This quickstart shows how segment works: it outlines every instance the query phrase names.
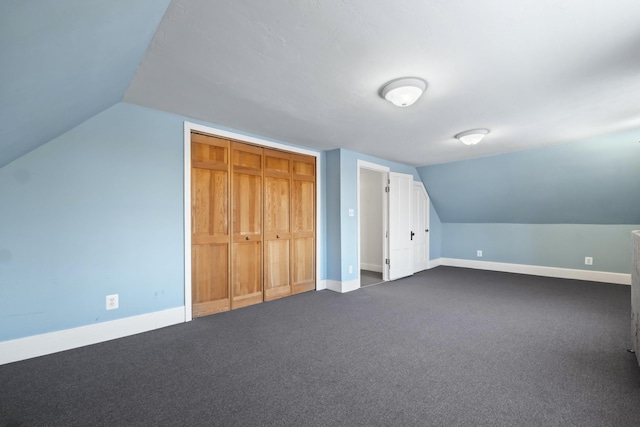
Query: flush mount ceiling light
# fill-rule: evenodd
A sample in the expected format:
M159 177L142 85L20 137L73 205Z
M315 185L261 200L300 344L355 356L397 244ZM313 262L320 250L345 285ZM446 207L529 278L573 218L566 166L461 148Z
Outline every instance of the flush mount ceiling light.
M460 133L454 136L458 139L463 143L467 145L474 145L478 143L489 133L489 129L475 129Z
M417 101L427 87L427 83L423 79L417 78L401 78L392 81L383 86L380 93L382 97L399 107L406 107L411 105Z

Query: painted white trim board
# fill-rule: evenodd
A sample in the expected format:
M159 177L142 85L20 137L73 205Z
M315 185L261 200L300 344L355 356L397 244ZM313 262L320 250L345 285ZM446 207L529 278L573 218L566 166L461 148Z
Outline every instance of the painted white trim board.
M431 269L439 266L442 265L442 258L437 258L439 259L429 260L429 261L427 269Z
M516 264L486 261L445 258L439 258L440 265L458 267L495 271L515 273L549 277L591 281L618 284L627 285L631 285L631 275L629 274L599 271L572 269L566 268Z
M72 349L137 334L184 322L185 318L185 306L171 309L84 326L12 340L0 342L0 365Z
M327 289L335 292L344 293L350 292L355 290L360 289L360 278L345 282L343 282L332 280L327 280Z
M326 282L327 289L332 291L341 293L342 292L341 288L342 290L341 282L327 279Z
M377 272L381 273L383 272L383 268L382 265L363 263L361 265L361 269L369 271Z

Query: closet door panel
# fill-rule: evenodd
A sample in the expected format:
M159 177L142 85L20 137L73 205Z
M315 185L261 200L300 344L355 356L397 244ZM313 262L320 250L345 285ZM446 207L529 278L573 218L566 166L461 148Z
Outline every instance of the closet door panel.
M315 202L316 198L315 189L315 158L310 156L292 155L293 164L292 183L292 196L291 200L292 210L292 245L291 258L292 290L294 294L315 289Z
M264 300L271 300L292 294L290 275L290 257L291 223L290 219L291 201L291 154L265 148L264 153L264 195L265 199L264 208L264 239L265 243L264 262Z
M228 284L228 244L213 244L211 245L195 245L192 251L192 267L195 273L192 276L192 316L198 317L223 311L230 310Z
M289 239L282 241L265 241L264 263L265 275L264 279L265 293L265 300L271 300L292 294L290 275L290 254Z
M261 242L238 242L233 244L233 265L232 269L233 283L232 290L233 294L232 309L239 308L258 303L263 301L262 284L262 273Z
M290 228L289 220L290 214L290 179L276 178L265 176L265 207L264 211L265 223L265 234L282 233L290 233Z
M228 215L229 159L229 141L204 135L192 134L191 157L192 162L191 180L192 268L192 312L194 317L230 310L229 285L229 255L230 239Z
M315 238L294 238L292 258L296 260L292 265L293 294L315 289L315 282L314 277L315 269L314 264L315 242Z
M232 309L262 302L263 298L262 275L262 148L238 143L232 143L232 196L232 233L233 237L231 278L232 286Z
M234 173L233 182L233 186L234 190L233 195L234 200L233 207L233 228L235 237L242 236L252 236L259 237L261 233L261 208L262 178L258 176L238 173Z

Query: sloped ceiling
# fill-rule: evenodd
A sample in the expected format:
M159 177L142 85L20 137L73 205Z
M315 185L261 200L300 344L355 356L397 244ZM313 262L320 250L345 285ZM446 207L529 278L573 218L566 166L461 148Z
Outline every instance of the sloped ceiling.
M31 0L27 1L9 0L0 3L0 167L58 136L121 100L168 5L170 0Z
M329 1L307 0L158 0L29 0L0 1L0 166L59 135L115 103L124 101L318 149L344 148L416 166L460 160L566 142L640 127L640 25L640 2L633 0L590 1L574 0L463 0ZM425 78L429 85L423 97L412 107L399 109L378 96L382 84L405 75ZM453 138L456 133L476 127L488 127L492 131L480 145L466 148Z
M640 129L597 137L574 143L569 143L476 159L419 167L418 172L426 186L441 222L468 223L610 224L640 224Z
M345 148L412 165L427 165L549 145L640 127L640 25L640 3L636 0L587 1L579 0L447 0L345 1L283 0L237 1L173 0L123 100L127 102L200 119L225 126L320 149ZM426 79L429 85L423 97L415 105L401 110L379 97L380 87L391 79L413 75ZM465 147L452 137L459 132L478 127L490 128L491 133L479 146Z

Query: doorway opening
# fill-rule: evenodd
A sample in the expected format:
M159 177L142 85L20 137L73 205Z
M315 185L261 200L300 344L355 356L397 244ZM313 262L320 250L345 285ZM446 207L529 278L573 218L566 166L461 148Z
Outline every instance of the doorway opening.
M362 161L358 161L358 240L359 272L360 288L384 282L384 270L386 254L386 233L387 209L384 189L387 184L387 175L390 168Z

